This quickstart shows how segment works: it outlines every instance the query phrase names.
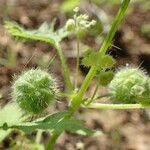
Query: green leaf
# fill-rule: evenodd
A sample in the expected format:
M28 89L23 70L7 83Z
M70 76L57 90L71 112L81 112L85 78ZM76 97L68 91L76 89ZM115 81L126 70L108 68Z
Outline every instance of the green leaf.
M85 136L98 136L102 134L102 133L103 132L94 130L84 127L84 125L81 121L74 118L70 119L64 122L58 126L60 131L61 127L62 129L68 131L72 133L74 133Z
M24 131L25 132L31 132L37 129L41 129L45 130L48 129L46 130L51 130L55 129L62 120L68 115L70 114L67 112L57 112L59 113L55 113L50 115L43 118L39 118L38 120L31 122L26 122L18 124L14 125L16 126L11 126L7 128L16 128Z
M94 130L89 129L85 127L84 126L81 121L74 118L64 118L70 115L69 114L68 112L60 112L55 114L54 114L45 118L44 120L36 122L39 123L41 123L46 125L47 127L46 123L47 124L51 126L50 128L52 129L56 129L54 130L59 132L64 130L69 131L69 132L78 134L86 136L86 135L91 136L99 135L96 133L100 133L102 132L98 132Z
M33 40L41 41L52 44L54 46L64 38L68 35L68 33L65 29L65 27L61 28L56 31L54 31L54 20L49 26L47 23L43 23L38 29L34 30L26 30L22 27L17 24L12 22L6 21L4 26L8 33L9 33L13 36L22 40L32 41Z
M96 136L101 134L100 130L99 132L94 130L89 129L85 127L84 126L80 121L74 118L70 118L69 113L70 112L57 112L59 113L55 113L43 118L41 118L35 121L31 122L19 123L15 125L11 126L7 125L6 123L2 125L5 126L7 129L12 128L13 128L21 130L25 132L31 132L37 129L50 130L54 130L59 132L64 130L68 131L72 133L80 134L81 135Z
M113 71L105 71L107 72L103 71L99 71L101 72L97 75L99 83L99 84L104 86L109 84L111 81L113 79L114 75Z
M102 55L102 60L99 62L101 67L104 68L109 68L113 67L113 66L116 62L114 58L112 56L108 55L104 55L103 57Z
M93 51L89 52L88 50L84 56L83 61L82 59L82 64L89 67L94 66L102 68L111 68L115 63L116 62L114 58L109 55L103 55L98 52L91 52Z
M22 122L25 118L24 118L22 113L19 107L14 103L8 103L7 105L2 108L0 108L0 127L2 127L6 122L8 126L11 126Z

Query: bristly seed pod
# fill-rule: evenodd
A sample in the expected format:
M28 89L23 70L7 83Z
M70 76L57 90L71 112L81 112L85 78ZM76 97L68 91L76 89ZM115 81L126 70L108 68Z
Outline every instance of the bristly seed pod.
M21 74L16 81L14 81L12 88L12 99L17 102L21 109L32 114L38 114L43 112L48 106L51 103L55 100L58 90L57 88L56 81L52 76L45 71L38 69L32 69L28 71Z
M109 92L115 104L116 103L134 104L136 104L134 103L149 104L150 104L150 80L148 76L141 70L137 68L131 67L124 67L126 68L121 68L115 75L113 79L108 86L109 90Z

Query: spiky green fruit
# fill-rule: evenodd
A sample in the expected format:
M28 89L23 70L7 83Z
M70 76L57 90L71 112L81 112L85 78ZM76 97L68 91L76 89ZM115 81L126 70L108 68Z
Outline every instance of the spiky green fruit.
M56 80L49 74L45 71L38 69L32 69L28 71L21 74L18 78L13 84L12 89L12 96L13 100L17 102L21 109L27 112L34 114L38 114L44 111L48 106L51 103L55 100L57 93L58 90L57 89Z
M109 88L109 92L111 95L111 96L114 101L114 103L118 103L133 104L137 103L146 104L150 104L150 80L148 76L141 70L137 68L131 67L126 67L121 69L115 74L115 75L113 79L108 86Z

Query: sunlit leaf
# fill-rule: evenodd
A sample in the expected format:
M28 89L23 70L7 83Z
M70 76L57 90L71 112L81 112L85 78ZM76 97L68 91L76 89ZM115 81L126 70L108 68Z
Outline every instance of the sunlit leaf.
M0 143L6 136L10 135L9 134L12 130L13 129L3 130L4 127L5 129L5 124L7 129L7 126L12 126L22 122L27 118L23 117L23 114L19 107L14 103L9 103L7 104L2 108L0 108L0 129L1 127L0 132Z
M65 130L69 132L78 134L86 136L86 135L95 136L100 135L101 133L100 131L96 131L91 129L86 128L82 122L76 119L69 116L70 114L67 112L57 112L59 113L55 113L43 118L41 118L35 121L31 122L18 123L18 124L10 126L7 123L3 124L3 128L12 129L17 129L21 130L25 132L31 132L38 129L49 130L54 130L58 132Z
M10 33L13 36L17 38L17 39L30 41L34 40L41 41L52 44L54 46L64 38L68 35L68 32L64 29L66 28L61 28L56 31L54 31L54 25L53 21L52 24L48 25L47 23L43 23L38 29L34 30L27 30L20 26L16 23L11 22L7 21L5 23L5 28L9 34Z
M109 55L103 55L98 52L91 52L93 51L89 52L89 50L84 56L83 61L82 59L82 64L89 67L92 66L94 66L102 68L110 68L114 65L116 61Z
M0 127L4 125L3 124L7 123L8 126L11 126L22 122L24 119L23 115L21 111L18 106L14 103L8 103L10 104L5 104L7 105L2 108L0 108Z
M100 131L93 130L85 127L83 123L81 121L74 118L73 118L69 120L64 122L64 123L61 124L59 128L61 128L72 133L74 133L85 136L97 136L102 135L102 132Z
M10 126L10 128L16 128L24 131L25 132L31 132L37 129L50 130L51 130L55 129L60 122L68 115L68 112L58 112L42 118L39 118L38 120L31 122L26 122L18 124L17 124L14 126Z

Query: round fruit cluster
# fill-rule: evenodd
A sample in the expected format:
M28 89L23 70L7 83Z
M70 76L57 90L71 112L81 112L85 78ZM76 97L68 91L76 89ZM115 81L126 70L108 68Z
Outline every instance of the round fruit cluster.
M38 114L44 111L48 106L51 103L55 100L58 90L57 88L56 81L52 76L45 71L38 69L32 69L28 71L21 74L15 81L12 87L12 96L13 100L17 102L22 110L23 110L30 113L37 114Z
M122 68L115 74L113 79L108 86L109 90L109 92L115 104L116 103L134 104L136 104L134 103L149 104L150 104L150 80L148 76L141 70L137 68L131 67L126 67Z

